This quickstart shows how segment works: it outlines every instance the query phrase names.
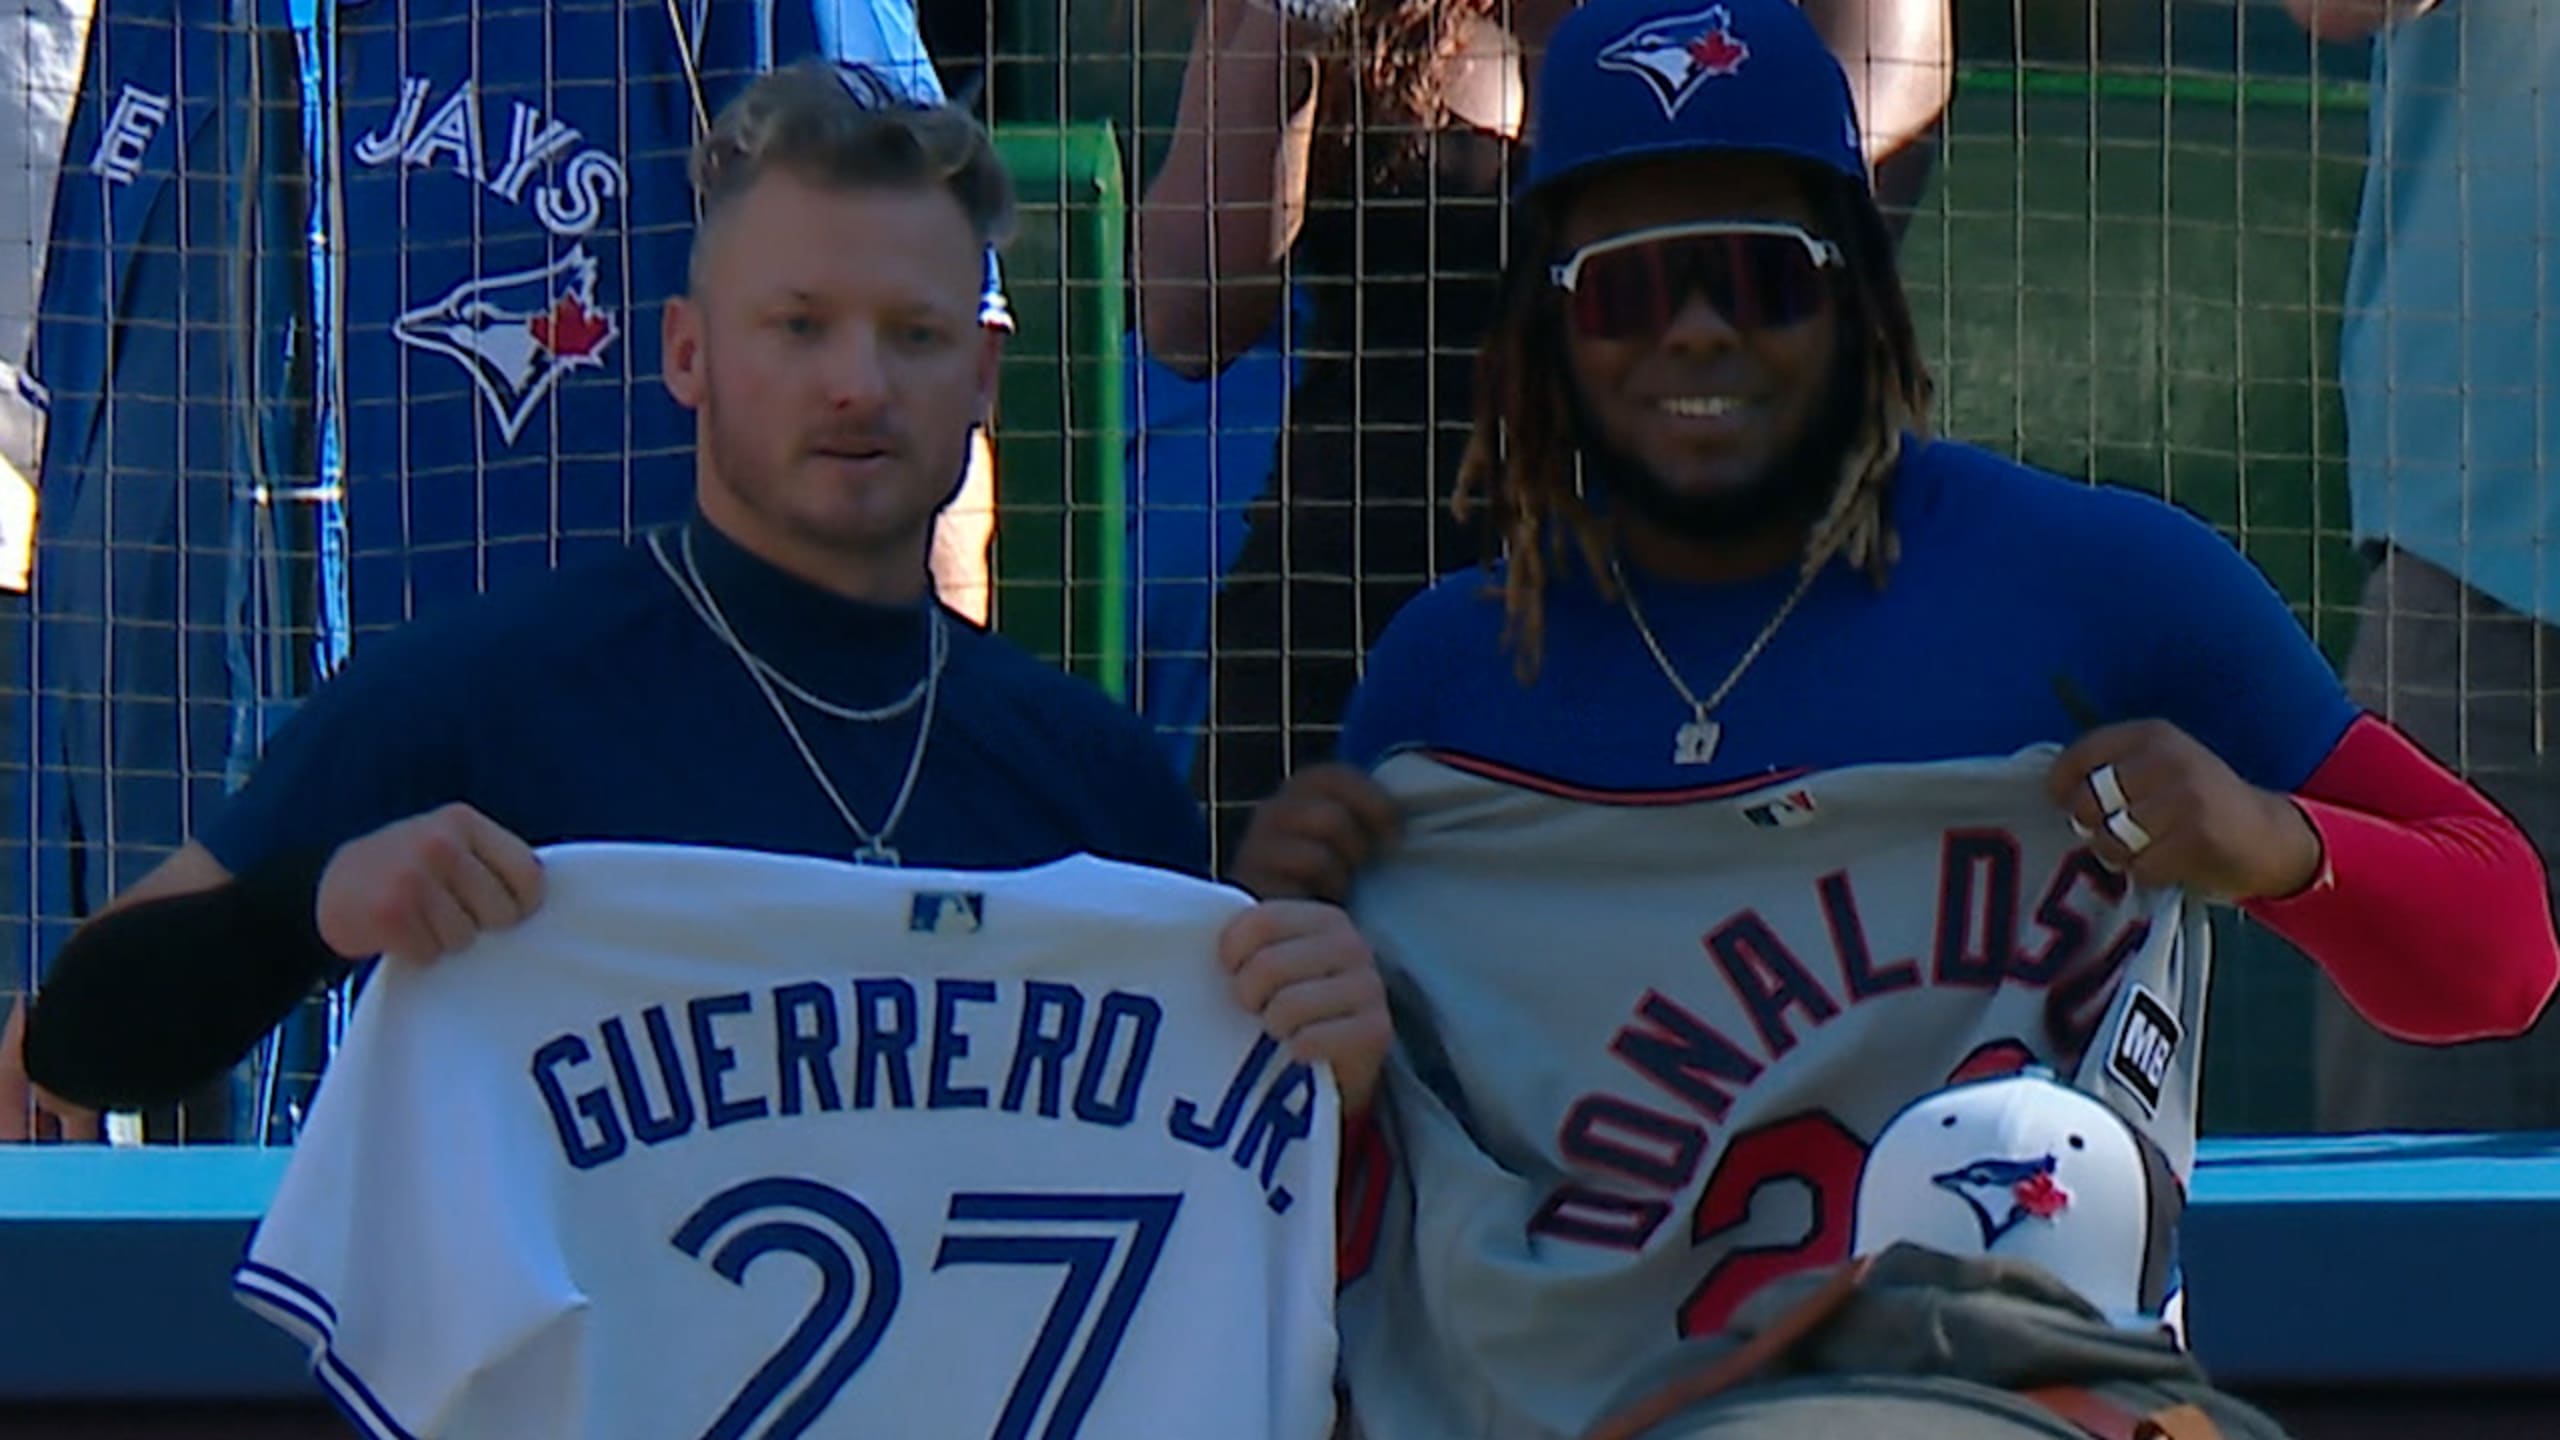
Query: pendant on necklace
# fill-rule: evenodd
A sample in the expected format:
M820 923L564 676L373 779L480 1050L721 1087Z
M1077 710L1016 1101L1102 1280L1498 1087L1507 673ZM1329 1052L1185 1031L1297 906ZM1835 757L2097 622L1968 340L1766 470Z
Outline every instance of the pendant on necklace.
M1679 727L1675 739L1674 764L1684 766L1706 765L1713 760L1721 737L1721 726L1702 711L1695 718Z
M859 864L876 864L896 868L902 866L902 859L898 851L877 838L865 843L854 855L855 862Z

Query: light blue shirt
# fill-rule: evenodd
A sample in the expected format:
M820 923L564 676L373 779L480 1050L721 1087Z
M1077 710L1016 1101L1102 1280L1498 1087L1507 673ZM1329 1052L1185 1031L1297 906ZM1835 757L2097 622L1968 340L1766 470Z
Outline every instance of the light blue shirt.
M2429 15L2391 27L2375 44L2370 159L2349 281L2342 347L2354 535L2359 541L2388 539L2514 610L2560 620L2560 589L2545 558L2560 541L2560 411L2560 189L2560 0L2447 0Z
M1153 359L1133 332L1125 346L1133 503L1128 506L1129 548L1138 572L1131 624L1139 712L1155 725L1177 767L1189 772L1209 714L1213 598L1247 540L1251 507L1270 486L1275 449L1300 367L1283 337L1304 333L1312 306L1304 291L1293 291L1289 313L1252 347L1210 378L1190 380Z

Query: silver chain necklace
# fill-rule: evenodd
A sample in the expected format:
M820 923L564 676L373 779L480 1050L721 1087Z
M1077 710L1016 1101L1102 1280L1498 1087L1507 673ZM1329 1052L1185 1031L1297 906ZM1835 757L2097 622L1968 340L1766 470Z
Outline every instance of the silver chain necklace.
M1821 572L1810 568L1711 693L1701 701L1669 658L1651 628L1621 564L1613 557L1610 570L1628 613L1659 671L1690 709L1690 717L1674 735L1673 763L1683 766L1706 765L1712 761L1721 739L1721 726L1712 715L1764 651L1812 587Z
M680 532L681 571L665 551L663 531L650 534L650 553L697 616L741 663L768 703L814 781L861 844L854 853L856 862L901 865L901 854L889 843L915 792L934 721L939 689L949 652L948 627L938 605L928 605L929 656L926 674L907 698L887 707L865 711L829 704L794 683L748 649L732 627L696 564L690 526ZM920 704L922 713L901 784L877 834L864 825L821 764L785 704L778 685L825 714L858 721L888 720Z
M697 568L689 527L680 542L685 573L692 583L677 586L697 616L724 641L752 672L811 708L835 718L858 723L878 723L902 716L922 701L948 642L938 607L928 607L927 626L930 658L927 672L903 696L880 707L864 709L838 705L811 692L744 646Z

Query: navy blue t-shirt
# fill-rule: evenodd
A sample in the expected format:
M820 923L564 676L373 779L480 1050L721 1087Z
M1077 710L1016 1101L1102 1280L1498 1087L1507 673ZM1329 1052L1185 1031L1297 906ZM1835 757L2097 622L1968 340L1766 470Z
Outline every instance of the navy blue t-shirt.
M1547 587L1543 667L1524 689L1504 640L1499 578L1478 569L1446 580L1405 607L1380 640L1346 720L1341 753L1359 765L1414 746L1467 754L1563 783L1609 790L1679 790L1782 771L2005 754L2038 742L2070 742L2083 728L2055 688L2065 678L2103 722L2160 717L2188 732L2255 786L2291 792L2319 766L2357 714L2334 673L2277 593L2242 554L2193 514L2139 492L2066 480L1957 443L1915 444L1897 474L1890 508L1903 550L1883 590L1843 563L1832 565L1717 711L1722 740L1709 766L1675 765L1674 736L1691 712L1649 656L1625 608L1605 600L1578 563L1557 567ZM1794 568L1746 582L1692 585L1633 575L1638 600L1667 654L1696 694L1708 696L1800 578Z
M575 563L365 643L277 735L253 775L198 837L235 874L279 852L329 847L446 803L464 801L531 843L620 840L719 846L847 859L860 845L814 779L744 666L694 612L644 545ZM909 867L1001 869L1034 866L1079 853L1207 875L1208 838L1195 801L1141 721L1097 690L954 615L947 666L914 799L890 841ZM853 603L764 565L697 519L691 530L702 575L745 644L800 686L837 705L866 709L896 700L925 672L929 646L924 608ZM872 724L832 717L785 697L803 734L860 821L877 830L904 776L921 711Z

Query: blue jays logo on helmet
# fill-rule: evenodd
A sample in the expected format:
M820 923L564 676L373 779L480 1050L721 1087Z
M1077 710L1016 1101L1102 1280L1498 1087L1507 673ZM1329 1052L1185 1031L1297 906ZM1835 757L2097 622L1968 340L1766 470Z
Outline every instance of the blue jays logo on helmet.
M1708 80L1737 73L1752 53L1749 45L1734 33L1728 8L1720 4L1696 11L1649 21L1601 49L1595 60L1600 67L1637 76L1651 88L1666 117L1673 117Z
M1931 1177L1934 1184L1962 1198L1976 1214L1986 1251L2027 1219L2051 1220L2069 1205L2069 1195L2054 1179L2058 1161L2049 1154L2033 1160L1983 1159Z
M538 269L465 281L439 299L398 316L392 332L403 343L449 357L462 366L486 401L506 442L512 444L563 374L576 369L601 367L618 331L613 313L596 304L597 263L583 245Z

